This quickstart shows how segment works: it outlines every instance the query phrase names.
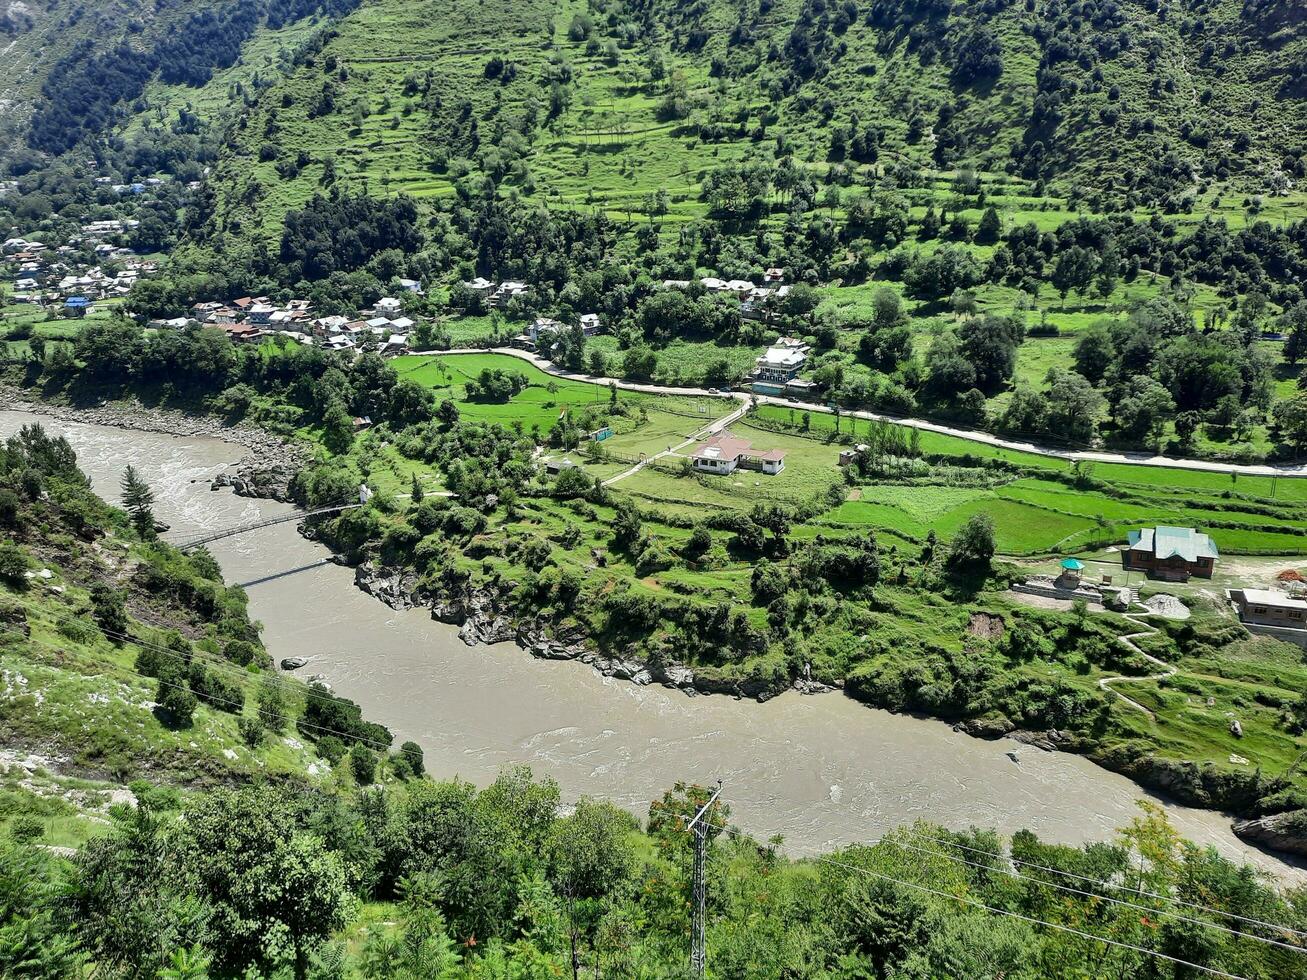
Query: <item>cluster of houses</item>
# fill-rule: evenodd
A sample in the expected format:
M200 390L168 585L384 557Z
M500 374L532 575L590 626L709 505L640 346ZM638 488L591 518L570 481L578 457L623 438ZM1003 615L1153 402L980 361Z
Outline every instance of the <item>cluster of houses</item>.
M560 334L567 333L578 326L584 336L589 337L599 334L601 325L599 315L595 313L587 313L579 316L573 325L548 317L536 317L525 331L512 339L512 346L533 352L543 345L547 345Z
M529 285L521 281L506 280L500 283L496 283L479 276L471 280L465 281L461 284L473 294L482 297L490 308L500 309L506 306L511 299L527 294L530 290Z
M748 280L725 280L710 276L700 278L699 282L708 293L731 295L739 299L741 314L746 318L763 320L773 311L775 304L790 292L790 286L784 282L784 270L780 268L768 268L763 275L764 284L760 286ZM662 280L661 287L685 289L690 285L690 280Z
M282 336L302 344L320 346L330 350L352 350L369 347L383 354L398 354L409 350L409 336L417 322L404 314L402 301L392 297L381 298L372 308L360 311L358 317L335 315L315 317L309 300L292 299L280 304L262 296L240 298L229 303L203 302L195 304L186 316L151 321L146 325L154 329L183 329L194 324L222 329L235 342L252 342L275 336Z
M1207 534L1194 528L1162 525L1131 530L1121 551L1121 568L1127 572L1141 571L1149 578L1165 582L1184 583L1194 578L1211 580L1220 557L1216 542ZM1307 647L1307 580L1293 569L1277 577L1274 588L1234 587L1223 590L1231 611L1250 632L1275 637ZM1033 575L1013 590L1061 598L1082 597L1124 610L1138 600L1138 593L1128 586L1113 586L1112 575L1103 575L1101 583L1086 581L1084 562L1072 557L1062 559L1057 579Z
M115 219L90 223L82 227L82 234L53 249L42 242L18 237L7 239L0 245L6 264L12 267L12 301L46 307L62 307L68 315L80 316L91 310L95 301L124 297L140 278L157 272L157 264L140 258L131 250L103 239L120 235L134 225L135 221ZM90 252L95 257L92 262L83 257Z

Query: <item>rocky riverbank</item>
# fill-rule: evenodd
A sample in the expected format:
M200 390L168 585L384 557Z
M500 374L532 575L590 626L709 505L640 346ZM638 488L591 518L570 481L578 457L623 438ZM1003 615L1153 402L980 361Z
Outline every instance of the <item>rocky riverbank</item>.
M1254 819L1235 821L1232 829L1237 836L1244 840L1272 850L1288 853L1307 858L1307 810L1295 810Z
M134 399L104 402L94 406L73 406L35 399L27 392L9 385L0 385L0 409L27 412L59 420L186 437L217 438L247 450L232 472L220 474L213 483L214 487L228 486L240 496L267 498L285 502L291 501L291 483L295 475L311 456L306 447L257 427L241 424L231 425L213 416L149 407Z
M459 628L459 636L468 646L512 642L536 658L550 660L575 660L588 665L603 675L640 685L657 684L693 695L714 693L766 702L786 689L770 679L722 677L673 662L658 663L608 656L594 649L583 631L578 629L562 633L543 621L532 619L519 621L502 614L508 600L491 589L480 589L460 597L431 596L419 587L417 577L411 570L379 566L366 561L355 567L355 583L359 588L395 609L429 608L434 619ZM791 688L807 695L828 692L835 688L813 681L798 679Z

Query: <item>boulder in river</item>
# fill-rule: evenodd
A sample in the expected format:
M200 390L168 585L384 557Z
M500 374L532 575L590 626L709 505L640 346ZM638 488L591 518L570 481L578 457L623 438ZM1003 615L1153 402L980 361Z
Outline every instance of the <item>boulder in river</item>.
M294 670L305 666L307 662L307 658L299 656L283 658L280 663L283 670Z

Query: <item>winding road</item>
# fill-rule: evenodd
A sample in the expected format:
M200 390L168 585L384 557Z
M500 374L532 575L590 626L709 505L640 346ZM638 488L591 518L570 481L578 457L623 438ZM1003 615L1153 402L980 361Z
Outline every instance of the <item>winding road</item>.
M1307 477L1307 463L1278 466L1266 464L1241 464L1140 453L1123 453L1093 450L1066 450L1035 443L1005 438L982 431L954 427L924 419L900 417L864 410L840 410L843 417L886 422L964 439L998 448L1041 455L1070 461L1099 462L1174 468L1230 474L1266 476ZM738 419L751 404L767 404L818 413L832 414L829 406L777 397L736 392L717 392L695 387L680 387L632 382L565 370L544 357L512 347L414 351L414 355L433 356L494 353L512 356L528 362L545 372L561 378L644 393L708 397L714 396L740 401L744 405L723 426Z

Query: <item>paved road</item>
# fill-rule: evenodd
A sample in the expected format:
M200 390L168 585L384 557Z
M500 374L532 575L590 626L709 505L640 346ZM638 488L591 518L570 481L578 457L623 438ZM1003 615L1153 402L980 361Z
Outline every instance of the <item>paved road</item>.
M1006 438L976 430L957 428L923 419L897 417L864 410L842 410L840 415L864 420L882 421L961 438L995 447L1073 461L1089 461L1177 468L1231 474L1297 477L1307 476L1307 463L1290 465L1240 464L1138 453L1124 453L1090 450L1069 450ZM499 353L525 360L547 373L563 378L645 393L696 396L712 396L708 389L637 383L569 371L538 355L515 348L504 347L489 349L454 349L446 351L429 350L414 353L435 356L450 354ZM770 396L730 392L720 393L719 397L735 399L746 403L769 404L817 413L832 413L828 406Z

